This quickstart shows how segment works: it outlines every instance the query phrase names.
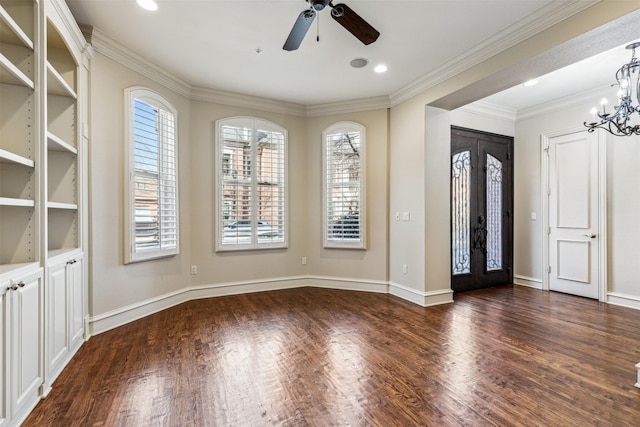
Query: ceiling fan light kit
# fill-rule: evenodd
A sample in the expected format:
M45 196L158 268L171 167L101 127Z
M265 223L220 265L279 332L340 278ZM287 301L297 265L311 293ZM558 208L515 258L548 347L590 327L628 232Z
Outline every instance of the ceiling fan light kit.
M632 57L629 63L623 65L616 73L616 77L617 83L611 85L620 87L617 94L618 104L613 107L613 112L607 113L606 108L608 102L606 98L602 99L601 103L601 111L594 107L591 111L592 117L592 123L584 123L589 132L593 132L597 129L603 129L616 136L623 136L640 135L640 124L629 123L630 120L635 119L637 120L640 115L640 81L639 77L640 63L635 56L635 52L636 48L640 47L640 41L626 45L626 49L632 50ZM634 97L638 104L634 106L633 101Z
M345 4L340 4L334 5L331 0L304 0L309 4L309 8L300 13L283 47L284 50L291 51L298 49L312 24L318 12L323 10L327 7L331 8L331 17L364 44L368 45L376 41L380 33L349 7Z

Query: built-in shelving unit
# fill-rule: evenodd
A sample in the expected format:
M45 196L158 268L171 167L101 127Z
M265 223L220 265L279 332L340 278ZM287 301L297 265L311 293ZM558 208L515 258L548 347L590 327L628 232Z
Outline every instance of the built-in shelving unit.
M0 5L0 112L2 119L0 129L0 230L2 234L0 241L0 277L38 261L38 243L39 217L35 210L38 193L36 165L37 143L37 96L35 92L36 63L35 42L36 3L32 1L13 1L1 0Z
M79 248L78 231L79 220L78 209L78 134L77 130L78 100L77 94L79 65L56 28L51 22L47 22L47 55L46 70L47 98L46 103L47 129L46 133L47 173L48 257Z
M85 254L84 209L87 200L83 185L86 178L87 115L86 101L88 62L87 45L64 0L0 0L0 319L0 355L3 368L0 373L0 425L20 425L40 398L47 394L57 376L82 344L87 311ZM15 380L13 372L21 372L20 381Z

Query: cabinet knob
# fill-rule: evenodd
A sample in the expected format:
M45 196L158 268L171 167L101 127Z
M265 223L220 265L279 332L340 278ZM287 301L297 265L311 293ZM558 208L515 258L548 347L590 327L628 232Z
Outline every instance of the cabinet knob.
M21 288L25 287L25 285L24 281L20 281L17 285L20 289Z
M14 291L18 289L18 285L16 284L14 284L12 285L8 287L7 286L7 291L11 290L15 290Z

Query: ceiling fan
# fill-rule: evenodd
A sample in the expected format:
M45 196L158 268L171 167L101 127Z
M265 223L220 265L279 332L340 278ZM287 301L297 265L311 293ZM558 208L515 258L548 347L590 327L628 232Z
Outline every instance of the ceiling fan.
M335 20L364 44L368 45L376 41L380 33L375 29L348 6L344 4L333 5L332 0L306 0L309 4L309 8L300 13L282 49L289 51L297 50L313 22L316 15L316 11L320 11L329 6L331 9L331 16Z

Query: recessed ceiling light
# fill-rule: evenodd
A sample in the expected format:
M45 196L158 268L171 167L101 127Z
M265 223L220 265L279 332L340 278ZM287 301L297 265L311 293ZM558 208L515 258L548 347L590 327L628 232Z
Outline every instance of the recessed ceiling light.
M382 64L375 66L374 71L377 73L383 73L387 71L387 66L383 64Z
M154 11L158 9L158 7L157 3L153 0L136 0L137 4L141 7L145 9L150 11Z
M364 58L357 58L350 61L350 65L354 68L361 68L365 67L368 63L368 60Z
M538 82L538 81L534 79L530 80L529 80L524 83L523 82L523 86L528 87L533 86L539 83Z

